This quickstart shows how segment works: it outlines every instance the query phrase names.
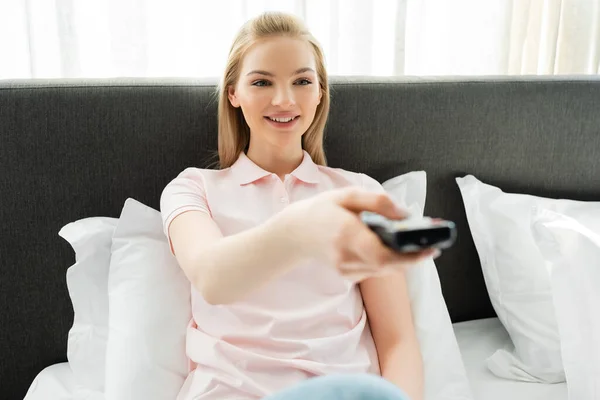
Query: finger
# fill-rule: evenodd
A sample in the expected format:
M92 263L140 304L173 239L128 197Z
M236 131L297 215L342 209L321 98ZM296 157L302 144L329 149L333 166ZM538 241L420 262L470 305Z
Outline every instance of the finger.
M369 274L374 274L378 272L379 268L373 263L366 262L364 258L360 257L356 251L352 249L351 250L351 246L343 250L338 267L339 270L344 273L353 273L353 272Z
M378 269L373 268L362 262L356 262L352 263L344 263L344 265L340 266L340 273L345 276L353 276L351 275L360 276L370 276L379 273Z
M380 268L375 269L369 268L361 268L360 265L364 265L364 263L357 263L357 266L344 266L344 270L340 271L345 278L356 282L364 280L373 277L384 277L396 274L401 272L407 267L403 265L401 267L397 264L389 264Z
M384 245L376 235L369 231L369 235L362 237L356 234L356 244L352 247L355 253L363 262L373 264L379 270L384 269L390 266L394 266L394 268L401 268L418 264L429 258L436 258L441 252L437 249L429 249L417 252L405 253L398 252Z
M374 276L377 277L384 277L389 276L395 274L399 272L399 268L396 266L391 266L387 265L389 266L385 266L378 271Z
M418 264L430 258L434 258L441 253L440 251L432 248L433 249L429 249L417 252L407 253L395 253L394 258L387 263L386 262L386 267L399 267L401 268Z
M353 230L354 234L350 237L347 246L348 251L356 258L367 264L372 265L374 268L379 269L387 263L397 261L398 255L395 251L384 245L380 238L373 232L361 223L357 221L357 227Z
M440 251L433 248L411 253L401 253L394 250L385 245L377 235L357 220L349 226L349 230L354 233L348 237L348 241L345 246L342 260L350 260L354 259L362 262L377 270L381 269L388 264L405 264L409 265L419 263L430 257L435 257L439 255Z
M380 214L391 219L400 219L408 217L408 212L394 203L390 196L385 193L375 193L357 188L349 188L344 190L340 191L335 194L337 202L343 207L355 213L359 213L364 211L368 211Z
M354 282L358 282L371 277L383 277L395 274L405 270L410 267L418 265L425 260L430 257L434 250L430 250L422 252L402 255L393 257L390 261L381 266L377 267L370 266L363 261L358 260L345 262L338 268L340 272L345 278Z
M347 262L339 266L338 269L341 275L346 279L355 282L361 281L373 276L377 276L381 271L377 269L370 267L363 262L357 261L355 262Z

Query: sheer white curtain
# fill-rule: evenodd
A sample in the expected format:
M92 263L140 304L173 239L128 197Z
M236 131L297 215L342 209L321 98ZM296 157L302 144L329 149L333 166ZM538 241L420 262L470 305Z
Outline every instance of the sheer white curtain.
M421 75L540 74L600 74L600 0L457 0L453 1L433 0L407 1L404 68L403 73Z
M239 26L248 19L266 10L286 11L301 16L324 47L329 71L333 75L470 75L493 74L600 74L600 0L252 0L10 0L0 0L0 78L43 78L74 77L95 78L120 76L189 77L220 76L230 44Z

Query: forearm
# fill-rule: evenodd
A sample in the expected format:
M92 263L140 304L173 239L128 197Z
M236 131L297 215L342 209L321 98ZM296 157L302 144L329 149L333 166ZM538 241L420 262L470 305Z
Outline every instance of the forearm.
M400 341L386 349L381 351L379 356L381 373L382 377L395 384L403 390L409 396L410 400L423 400L424 396L423 363L417 339Z
M282 230L278 229L271 223L267 223L238 234L222 238L214 244L200 251L197 255L199 273L195 276L194 285L203 295L206 301L212 304L229 304L241 299L270 280L293 267L295 262L294 254L287 244Z

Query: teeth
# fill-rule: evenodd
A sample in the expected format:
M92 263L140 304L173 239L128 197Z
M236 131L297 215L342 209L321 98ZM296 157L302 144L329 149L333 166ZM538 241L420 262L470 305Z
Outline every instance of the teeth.
M295 117L284 118L280 118L268 117L273 121L277 122L281 122L283 123L292 121Z

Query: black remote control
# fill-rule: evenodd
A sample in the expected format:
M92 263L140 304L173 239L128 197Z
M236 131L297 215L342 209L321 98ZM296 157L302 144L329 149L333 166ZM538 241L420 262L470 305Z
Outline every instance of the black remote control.
M456 228L454 222L446 220L426 217L418 218L411 218L400 220L391 220L374 213L366 212L361 215L362 221L375 233L379 236L383 243L396 251L403 253L407 253L423 251L432 248L441 250L446 249L452 246L456 239Z

